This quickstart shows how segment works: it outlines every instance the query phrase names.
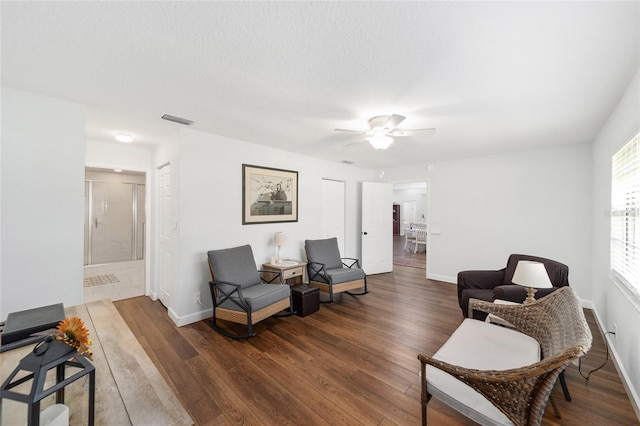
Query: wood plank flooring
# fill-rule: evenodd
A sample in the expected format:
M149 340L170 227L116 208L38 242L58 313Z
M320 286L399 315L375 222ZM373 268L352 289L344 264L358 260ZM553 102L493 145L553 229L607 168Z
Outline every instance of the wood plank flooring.
M423 352L430 355L436 352L462 320L454 285L425 279L423 269L396 266L393 273L369 276L368 280L370 293L356 298L345 294L338 295L335 303L321 305L319 311L306 317L269 318L255 326L258 335L252 339L235 341L218 334L204 321L178 328L174 326L160 302L141 297L113 302L118 310L197 425L247 424L252 425L416 425L420 424L420 410L417 354ZM549 406L542 425L639 425L638 421L613 364L610 360L602 369L594 373L588 382L583 379L574 365L569 367L566 375L573 402L564 401L559 384L553 394L563 418L557 419ZM438 401L432 399L428 408L430 425L470 425L475 424ZM605 356L605 346L592 314L588 309L586 315L594 336L593 348L582 361L582 372L587 371L601 364Z

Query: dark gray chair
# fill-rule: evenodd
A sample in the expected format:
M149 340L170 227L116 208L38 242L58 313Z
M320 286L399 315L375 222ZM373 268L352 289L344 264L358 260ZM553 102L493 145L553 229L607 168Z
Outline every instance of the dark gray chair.
M319 288L321 292L329 293L329 303L334 302L334 293L345 292L350 295L357 296L368 293L365 272L360 268L359 259L351 258L341 258L337 242L337 238L332 238L317 240L305 240L305 248L308 262L307 268L309 283ZM363 288L363 291L359 293L353 293L348 290Z
M257 267L250 244L238 247L219 250L208 251L208 261L212 279L209 283L213 306L212 328L229 338L246 338L254 336L253 325L282 311L288 309L289 313L280 316L288 316L293 313L291 299L291 293L289 285L279 283L280 275L270 272L271 282L278 280L278 284L267 283L261 278L261 274ZM224 320L246 325L248 334L232 334L218 326L217 320Z
M569 271L568 265L549 259L535 256L519 254L510 255L505 268L498 270L473 270L458 272L457 287L459 305L465 318L469 316L468 303L471 298L483 300L491 302L496 299L507 300L518 303L524 302L526 295L526 288L512 283L512 279L517 265L520 260L534 261L543 263L548 274L553 287L548 289L539 289L536 293L536 299L541 298L562 287L569 285L568 277ZM486 315L476 314L475 318L484 320Z

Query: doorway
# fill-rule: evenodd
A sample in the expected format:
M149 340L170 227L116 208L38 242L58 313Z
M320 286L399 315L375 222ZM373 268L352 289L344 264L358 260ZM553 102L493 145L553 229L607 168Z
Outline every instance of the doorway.
M393 259L394 265L406 266L423 269L426 269L427 263L427 249L421 244L416 252L415 247L411 241L407 242L407 238L412 236L414 232L412 228L412 224L428 224L428 181L422 181L416 182L397 183L393 185L393 203L401 206L400 211L401 215L400 231L399 235L394 235L393 248Z
M87 168L85 172L85 230L84 253L84 294L85 302L105 298L117 300L144 294L145 225L146 221L145 203L146 193L144 173L134 172L118 172L103 169Z

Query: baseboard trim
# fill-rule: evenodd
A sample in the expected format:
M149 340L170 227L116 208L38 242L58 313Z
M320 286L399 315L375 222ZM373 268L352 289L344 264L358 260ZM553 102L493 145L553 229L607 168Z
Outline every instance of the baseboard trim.
M446 282L448 283L457 284L457 277L453 277L437 274L431 274L427 272L427 276L426 274L427 279Z
M170 307L168 311L169 316L176 326L180 327L206 319L212 317L212 310L208 309L197 312L181 317L176 314Z
M593 312L600 332L606 340L608 345L611 358L618 373L621 378L621 381L630 400L632 406L639 420L640 420L640 396L635 392L634 388L630 385L631 381L624 367L621 362L619 362L620 357L616 350L615 343L610 335L604 333L606 329L595 307L591 308ZM582 303L586 307L585 302ZM589 303L593 306L592 302Z

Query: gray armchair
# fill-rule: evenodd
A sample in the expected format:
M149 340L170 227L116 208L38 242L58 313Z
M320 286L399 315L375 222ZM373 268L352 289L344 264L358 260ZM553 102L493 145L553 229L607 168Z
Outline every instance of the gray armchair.
M273 284L264 282L257 268L250 244L238 247L207 252L212 281L209 282L213 306L212 328L229 338L246 338L254 336L253 325L282 311L288 309L289 313L281 316L288 316L292 314L291 292L288 284ZM247 329L247 334L233 334L218 326L217 320L224 320L246 325ZM279 274L275 274L270 282L279 279Z
M358 259L350 258L341 258L336 237L327 239L305 241L305 248L308 262L307 265L309 284L319 287L320 291L329 293L329 299L328 303L333 302L335 293L344 292L351 295L356 296L362 295L368 293L365 273L360 267ZM362 292L358 293L353 293L348 290L363 288Z

